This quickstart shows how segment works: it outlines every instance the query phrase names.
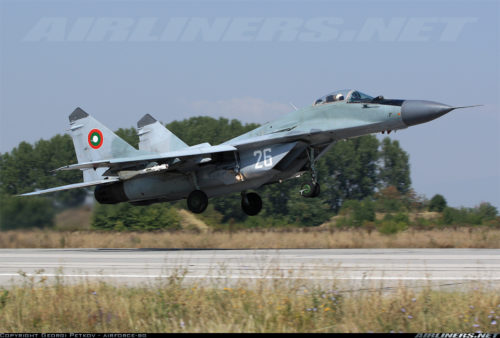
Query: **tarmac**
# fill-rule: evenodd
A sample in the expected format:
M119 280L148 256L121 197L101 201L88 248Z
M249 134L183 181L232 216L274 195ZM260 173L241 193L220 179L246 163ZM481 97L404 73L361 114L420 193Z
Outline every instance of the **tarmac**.
M188 249L0 249L0 287L9 287L29 282L31 276L35 282L44 279L50 281L63 280L70 283L99 281L132 286L154 285L173 277L182 277L182 283L212 284L222 286L244 283L248 285L260 281L299 283L332 286L345 290L374 289L390 289L403 285L414 288L431 286L445 288L452 288L482 285L500 289L500 249L322 249L236 250Z

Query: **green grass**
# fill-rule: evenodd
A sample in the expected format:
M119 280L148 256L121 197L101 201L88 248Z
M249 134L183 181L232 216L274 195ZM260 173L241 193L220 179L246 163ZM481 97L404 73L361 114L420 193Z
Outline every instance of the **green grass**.
M444 332L498 332L500 312L500 293L496 290L484 288L480 286L466 290L440 291L426 287L419 289L400 287L391 292L374 289L347 293L337 290L334 283L328 287L306 288L302 283L288 284L278 281L248 285L240 283L230 288L216 283L199 285L184 283L181 274L143 287L117 286L105 283L92 283L66 284L61 279L50 283L41 277L26 277L24 283L8 289L0 289L0 332L203 332Z

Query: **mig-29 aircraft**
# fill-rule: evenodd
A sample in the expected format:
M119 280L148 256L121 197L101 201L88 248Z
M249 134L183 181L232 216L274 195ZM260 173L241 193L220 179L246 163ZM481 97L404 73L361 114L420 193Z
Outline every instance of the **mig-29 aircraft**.
M355 90L346 89L334 92L318 99L310 106L296 110L273 122L267 123L249 132L218 145L202 144L188 146L148 113L138 121L139 149L134 148L80 108L76 108L69 117L71 134L79 163L62 167L56 170L82 170L84 182L28 193L21 196L35 195L69 189L95 186L94 196L99 203L110 204L129 202L134 205L144 205L187 198L187 205L190 211L200 214L207 208L208 198L241 191L241 207L247 215L257 215L262 207L262 200L257 193L247 191L265 185L300 176L307 172L311 172L311 180L301 186L300 194L305 197L316 197L321 192L314 163L337 141L378 132L387 133L433 120L455 109L467 107L454 107L432 101L389 99L379 96L375 98Z

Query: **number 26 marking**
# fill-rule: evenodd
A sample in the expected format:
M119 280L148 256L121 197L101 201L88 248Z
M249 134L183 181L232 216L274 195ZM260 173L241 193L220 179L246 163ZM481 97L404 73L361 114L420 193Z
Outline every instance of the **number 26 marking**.
M266 148L263 150L255 150L253 155L258 157L255 166L256 169L261 169L265 167L273 166L272 161L271 148ZM261 162L262 158L264 160L263 162L263 166Z

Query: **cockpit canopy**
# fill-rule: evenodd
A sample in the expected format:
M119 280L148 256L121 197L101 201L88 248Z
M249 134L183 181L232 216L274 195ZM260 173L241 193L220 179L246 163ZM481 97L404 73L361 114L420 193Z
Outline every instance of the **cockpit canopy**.
M319 98L313 103L313 106L317 105L330 103L340 101L346 101L347 103L368 102L373 100L373 97L358 91L351 89L343 89L330 93Z

